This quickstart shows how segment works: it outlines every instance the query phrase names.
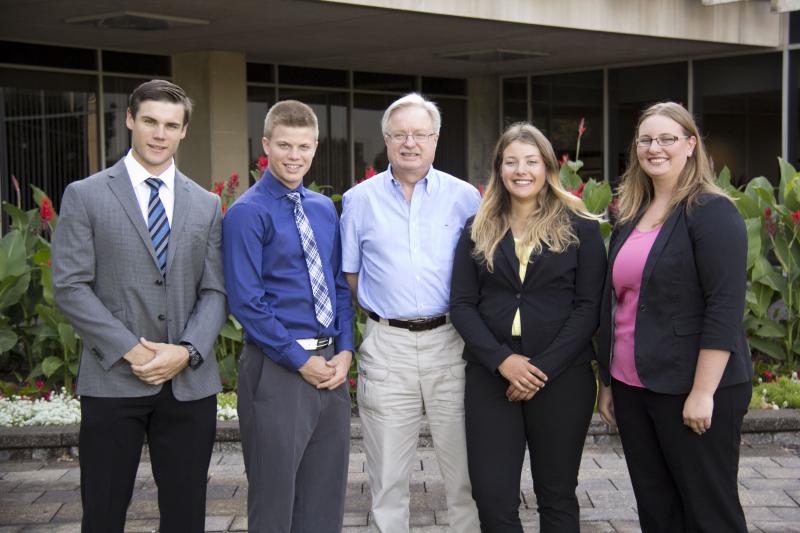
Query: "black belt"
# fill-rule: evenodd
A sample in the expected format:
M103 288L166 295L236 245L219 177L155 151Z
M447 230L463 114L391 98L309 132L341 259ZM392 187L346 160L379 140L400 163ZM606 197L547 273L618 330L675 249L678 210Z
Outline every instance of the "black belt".
M447 316L443 315L427 318L423 318L411 320L387 319L383 319L375 313L370 311L368 314L369 318L375 321L385 323L391 326L409 330L410 331L415 332L431 330L441 326L447 323Z

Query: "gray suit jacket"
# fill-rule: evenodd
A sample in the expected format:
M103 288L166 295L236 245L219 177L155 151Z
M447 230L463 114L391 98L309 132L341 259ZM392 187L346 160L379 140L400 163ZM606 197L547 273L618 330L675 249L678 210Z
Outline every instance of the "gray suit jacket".
M127 361L121 359L143 336L151 341L174 343L189 342L201 353L205 362L195 370L186 368L172 379L174 397L183 401L206 397L222 390L213 345L227 314L221 254L221 212L218 198L176 171L174 213L168 249L166 276L162 277L145 223L124 163L122 159L112 167L68 186L63 196L60 217L52 243L53 283L56 303L84 341L76 390L79 395L101 397L138 397L156 394L162 387L145 384L133 374Z

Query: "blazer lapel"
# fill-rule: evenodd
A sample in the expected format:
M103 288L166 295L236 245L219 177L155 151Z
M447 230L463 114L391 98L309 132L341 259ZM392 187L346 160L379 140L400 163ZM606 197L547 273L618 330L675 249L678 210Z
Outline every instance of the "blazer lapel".
M674 229L679 218L682 214L684 210L684 203L675 207L673 211L662 226L651 249L644 267L640 289L640 294L644 294L646 286L650 276Z
M186 220L191 210L191 186L188 178L176 170L174 186L174 204L172 220L172 224L170 230L170 238L167 250L167 262L166 269L168 273L174 259L177 246L181 235L186 225Z
M519 277L519 260L516 254L514 241L512 232L509 230L501 240L499 246L501 253L500 255L505 261L495 261L495 268L501 271L512 283L516 287L521 288L521 281Z
M143 217L126 168L123 159L113 166L108 172L108 184L112 192L120 203L123 210L131 222L134 228L142 240L156 265L158 264L147 227Z

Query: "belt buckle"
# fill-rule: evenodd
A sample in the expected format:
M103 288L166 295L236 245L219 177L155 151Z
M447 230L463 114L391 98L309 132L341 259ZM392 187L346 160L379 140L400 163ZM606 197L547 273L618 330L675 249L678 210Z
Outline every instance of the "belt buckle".
M330 345L331 341L329 336L324 338L317 338L317 345L316 350L319 350L325 348Z

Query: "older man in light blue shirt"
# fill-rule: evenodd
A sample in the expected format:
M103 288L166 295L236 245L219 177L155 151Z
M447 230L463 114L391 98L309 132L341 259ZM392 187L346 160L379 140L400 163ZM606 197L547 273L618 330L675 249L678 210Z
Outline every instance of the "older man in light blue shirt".
M427 414L445 486L450 527L454 533L476 533L481 530L468 476L463 406L464 380L463 341L450 323L448 309L453 252L466 219L477 211L481 196L472 185L432 167L441 121L436 105L413 93L389 105L381 122L390 168L345 193L341 220L343 255L342 266L350 285L369 317L359 352L358 397L372 497L372 518L380 533L407 533L409 529L409 484L423 411Z

